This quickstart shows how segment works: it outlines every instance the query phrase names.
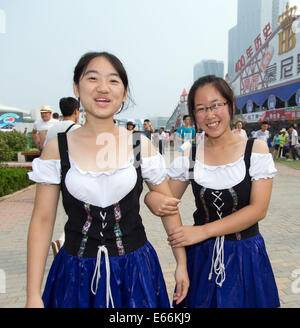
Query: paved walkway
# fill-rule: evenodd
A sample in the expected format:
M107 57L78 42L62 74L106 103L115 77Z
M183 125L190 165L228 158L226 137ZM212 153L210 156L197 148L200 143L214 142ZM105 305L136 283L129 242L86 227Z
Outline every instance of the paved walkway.
M273 268L280 295L281 307L287 307L300 308L300 302L300 179L300 171L294 170L281 165L277 165L278 173L275 179L272 196L267 218L260 223L260 228L265 240L267 249ZM24 307L26 288L26 247L27 233L35 195L35 184L26 189L13 195L4 197L0 201L0 307ZM166 241L166 236L159 218L153 216L145 205L141 205L141 213L148 237L157 251L162 267L170 297L173 293L174 283L174 272L175 266L171 250ZM191 224L194 204L191 188L189 187L184 196L180 207L184 224ZM66 218L64 211L60 202L58 209L57 219L53 239L57 239L60 235ZM52 252L49 251L46 271L47 273L53 259ZM147 189L145 186L141 201Z

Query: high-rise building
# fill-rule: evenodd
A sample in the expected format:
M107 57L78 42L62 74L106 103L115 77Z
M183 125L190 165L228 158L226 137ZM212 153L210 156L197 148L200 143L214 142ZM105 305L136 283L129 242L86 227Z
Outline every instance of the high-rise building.
M274 31L278 25L278 17L285 7L288 0L238 0L237 25L229 30L228 39L228 69L229 79L232 80L236 73L236 64L243 53L244 55L249 47L263 30L266 25L270 23L272 31Z
M223 61L211 60L202 60L202 61L194 65L194 81L195 81L202 76L209 75L215 75L219 77L224 77L224 63Z

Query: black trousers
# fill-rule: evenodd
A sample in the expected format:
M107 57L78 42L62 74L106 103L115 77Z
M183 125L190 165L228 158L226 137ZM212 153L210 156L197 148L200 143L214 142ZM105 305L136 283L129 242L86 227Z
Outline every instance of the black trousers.
M159 153L162 154L163 152L163 145L162 140L159 140Z

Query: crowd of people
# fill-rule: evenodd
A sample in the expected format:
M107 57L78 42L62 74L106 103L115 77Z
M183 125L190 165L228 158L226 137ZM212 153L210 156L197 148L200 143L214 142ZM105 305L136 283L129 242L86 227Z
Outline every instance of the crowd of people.
M28 234L27 295L26 307L140 307L161 308L170 306L163 275L157 254L149 241L139 213L141 192L145 181L149 189L144 201L154 215L160 217L176 262L173 307L280 307L276 284L262 235L258 224L267 214L276 169L267 143L270 138L267 122L262 122L260 129L248 137L240 121L232 128L234 101L232 90L224 79L213 76L205 76L195 81L188 95L188 114L183 117L183 124L175 131L155 130L149 119L143 120L143 131L136 131L136 123L128 121L125 128L115 124L114 115L123 110L131 99L127 74L122 62L115 56L106 52L90 52L81 57L74 70L73 83L75 97L63 97L59 103L63 119L57 122L51 117L52 109L47 106L41 107L41 120L35 123L33 133L34 141L41 151L41 156L33 161L29 178L37 183L35 202ZM62 244L54 258L43 293L41 288L60 192L67 217ZM280 157L285 145L290 142L292 157L297 156L298 135L292 125L286 132L285 128L273 136L274 158ZM194 226L182 225L181 218L186 213L180 213L178 204L190 183L195 199ZM168 145L179 154L167 169L162 155ZM85 112L85 122L81 125L77 123L81 106Z
M290 124L287 128L282 128L279 130L274 130L274 135L272 136L269 130L269 123L266 121L262 121L260 129L256 131L254 130L250 132L249 137L259 139L267 143L270 149L273 154L273 159L280 159L295 160L300 159L299 150L299 138L297 130L294 124ZM248 138L246 131L242 129L243 125L242 121L237 121L232 132L234 133Z
M71 131L80 127L79 120L80 113L78 101L74 98L70 97L60 99L59 105L62 115L60 119L58 113L54 113L50 106L42 106L40 110L41 119L35 121L32 132L32 138L36 146L41 151L46 142L54 137L60 132L67 130L69 126ZM232 132L237 135L247 138L255 138L266 141L273 155L273 159L286 159L290 161L300 159L299 150L299 138L297 130L294 125L275 131L272 137L269 128L269 124L266 120L261 123L261 127L258 131L252 130L248 136L246 131L243 127L243 121L237 121L234 125ZM176 129L167 131L162 127L155 129L152 125L150 119L145 119L143 123L143 128L141 131L157 148L160 154L164 154L167 149L175 150L182 154L182 145L187 142L195 146L198 138L203 132L203 130L194 128L190 115L187 114L182 117L183 124ZM131 121L127 121L126 126L127 130L132 131L139 131L137 125Z
M140 131L147 136L156 147L161 154L165 153L166 149L174 150L178 150L178 152L183 152L181 147L185 142L189 142L194 145L196 144L196 131L192 124L191 119L189 115L183 115L183 124L178 129L172 130L167 130L163 127L156 129L152 126L150 119L145 119L143 123L143 130ZM126 128L131 131L139 131L137 126L131 121L126 122Z

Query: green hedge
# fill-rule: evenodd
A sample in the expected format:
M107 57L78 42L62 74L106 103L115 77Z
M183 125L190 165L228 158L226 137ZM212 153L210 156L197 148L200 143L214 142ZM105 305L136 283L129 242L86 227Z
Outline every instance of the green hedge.
M17 154L18 151L22 151L24 150L29 146L29 142L27 137L22 133L14 130L15 131L7 131L9 132L0 131L0 162L16 160Z
M4 167L0 168L0 197L14 192L24 188L34 183L30 180L29 179L27 174L28 170L25 168L19 168L21 167L13 168Z

